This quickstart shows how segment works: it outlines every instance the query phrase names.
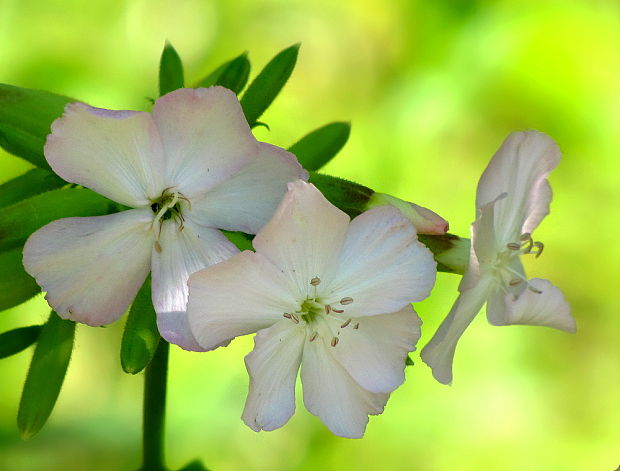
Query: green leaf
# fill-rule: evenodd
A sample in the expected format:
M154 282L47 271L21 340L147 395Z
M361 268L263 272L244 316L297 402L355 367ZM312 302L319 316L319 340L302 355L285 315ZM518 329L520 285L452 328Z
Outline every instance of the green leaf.
M296 155L302 167L310 171L314 171L318 170L330 161L340 150L346 143L350 134L350 124L346 122L333 122L315 130L308 134L288 149L291 152Z
M0 334L0 359L19 353L37 341L39 337L42 327L38 325L18 328Z
M241 251L248 250L254 251L252 243L252 238L247 234L240 232L222 231L227 238Z
M229 60L219 66L202 79L196 84L194 88L198 88L202 87L206 88L215 85L220 76L225 68L233 61Z
M51 172L40 168L35 168L1 185L0 186L0 208L5 207L23 200L35 195L65 186L66 182Z
M22 245L33 232L50 222L64 217L87 216L93 216L106 214L115 208L115 204L109 200L88 189L78 188L52 190L32 197L7 207L0 210L0 250L7 250Z
M414 364L414 363L410 356L408 354L406 358L405 366L413 366Z
M356 183L340 178L314 172L310 172L309 182L315 185L331 203L348 214L350 217L354 217L366 210L366 205L370 198L375 193L372 189Z
M40 289L35 280L30 275L26 273L22 264L22 248L18 247L11 250L0 253L0 311L5 310L18 305L28 300L40 292Z
M0 145L10 153L27 160L39 167L50 168L43 154L43 147L46 137L50 132L51 123L62 114L66 105L77 100L48 92L17 87L0 83Z
M130 374L136 374L143 370L151 361L155 353L160 337L156 322L156 315L153 306L151 296L151 281L149 276L145 282L136 297L131 307L123 335L121 347L121 364L124 371Z
M18 412L17 422L19 431L23 439L31 438L43 427L53 409L61 389L71 356L73 346L75 330L75 323L60 319L56 313L52 312L40 335L31 363L23 390Z
M160 61L159 80L160 97L177 89L184 87L184 79L183 66L180 57L172 45L167 41L163 50Z
M221 72L214 85L219 85L228 88L238 95L243 89L247 83L249 77L251 66L247 56L247 51L229 62Z
M300 44L296 44L280 52L272 59L252 82L244 94L241 100L241 105L247 120L252 128L257 120L269 106L280 92L290 76L295 66L299 50Z

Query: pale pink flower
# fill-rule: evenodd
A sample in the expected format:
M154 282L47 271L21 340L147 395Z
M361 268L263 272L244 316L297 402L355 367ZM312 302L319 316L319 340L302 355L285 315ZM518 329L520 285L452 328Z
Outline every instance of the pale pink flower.
M295 409L295 383L300 364L304 399L307 409L322 420L335 435L357 439L363 435L370 414L381 414L391 392L403 382L407 353L413 350L420 335L420 321L409 303L426 298L435 282L435 263L429 250L417 240L415 228L396 208L382 206L363 213L351 221L347 215L329 203L313 185L298 181L289 185L289 190L273 218L256 236L253 243L257 253L246 251L191 276L188 315L193 334L203 349L211 349L238 336L256 332L255 349L245 358L250 377L250 388L243 416L245 423L255 431L277 429L289 420Z
M151 270L152 274L152 296L160 332L165 339L186 349L201 350L191 335L186 319L187 279L193 272L223 260L239 251L218 229L256 233L270 218L286 190L286 182L307 176L293 155L279 148L258 141L253 137L235 94L221 86L204 89L179 89L156 100L151 113L134 111L114 111L95 108L79 103L68 105L63 116L55 121L45 146L45 156L53 170L64 179L87 187L131 209L107 216L61 219L44 226L30 237L24 248L24 266L46 293L47 301L60 316L94 326L108 324L116 320L126 311Z

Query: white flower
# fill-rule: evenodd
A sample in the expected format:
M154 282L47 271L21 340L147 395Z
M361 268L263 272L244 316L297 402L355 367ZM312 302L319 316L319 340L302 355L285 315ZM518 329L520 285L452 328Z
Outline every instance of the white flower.
M273 218L256 236L253 243L257 253L246 251L191 276L188 315L193 334L203 348L210 349L237 336L257 332L254 350L245 358L250 377L250 389L243 416L245 423L255 431L275 429L285 424L294 412L294 387L300 363L305 405L310 412L320 417L334 434L357 439L363 435L370 414L381 414L390 393L403 382L407 352L412 351L420 335L420 321L409 303L427 298L435 280L435 263L429 250L417 241L415 229L395 208L384 206L367 211L351 221L347 215L329 203L313 185L298 181L289 185L289 190Z
M225 259L239 251L218 229L256 233L270 218L286 190L286 182L306 177L295 157L282 149L258 141L253 137L235 94L221 87L205 89L179 89L157 100L151 113L132 111L114 111L95 108L79 103L68 105L63 116L55 121L45 146L45 156L53 170L67 181L82 185L133 209L105 216L61 219L44 226L30 237L24 249L24 266L47 294L46 299L61 317L96 326L114 322L125 312L148 275L152 270L152 297L162 337L187 349L201 350L191 335L186 319L187 281L189 274Z
M464 331L486 302L488 321L494 325L522 324L547 326L570 332L575 332L575 322L570 313L570 308L559 289L546 280L536 278L527 280L520 259L521 255L532 254L538 257L543 251L543 243L533 240L532 232L549 212L551 192L547 177L559 162L561 154L553 140L544 134L532 131L511 134L493 157L479 181L476 200L477 218L471 229L471 253L468 268L459 287L460 294L449 314L431 340L422 350L421 357L432 369L434 377L445 385L452 381L452 364L457 342Z

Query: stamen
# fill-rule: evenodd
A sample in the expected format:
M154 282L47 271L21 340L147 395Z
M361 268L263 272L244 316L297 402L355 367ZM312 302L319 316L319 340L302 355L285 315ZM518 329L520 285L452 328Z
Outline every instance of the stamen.
M355 330L359 329L359 324L360 326L359 322L357 323L353 326L353 330L354 328Z
M284 312L283 317L288 319L292 319L292 314L289 313L285 313Z
M310 342L311 342L315 341L318 336L318 332L315 332L310 336L309 341Z
M155 248L158 253L160 253L162 252L162 248L160 243L159 240L155 240L154 245Z
M310 284L313 286L318 286L321 282L320 278L319 277L315 277L311 279Z
M299 322L299 318L297 315L290 313L284 313L283 316L284 317L293 321L294 323L298 324Z
M340 327L342 328L346 328L351 322L352 320L350 317L348 320L343 323Z
M523 281L520 279L511 279L509 283L510 286L514 286L518 285Z
M542 294L542 291L535 288L530 284L528 282L528 289L533 292L537 294Z
M534 247L538 249L535 254L535 257L538 258L542 253L544 249L544 244L541 242L537 242L534 242Z
M528 255L531 251L534 244L534 242L532 238L530 233L525 233L521 235L520 240L523 241L522 246L523 248L524 246L523 253Z
M353 299L350 297L345 297L341 299L340 302L341 305L347 305L353 303Z
M332 309L330 305L328 304L326 305L325 306L325 311L326 315L329 315Z
M521 245L517 243L512 242L507 244L506 243L507 248L511 250L520 250L521 246Z
M339 340L339 338L337 337L333 337L331 341L331 346L334 347L338 344Z
M339 314L344 313L344 310L340 310L332 307L331 310L334 312Z

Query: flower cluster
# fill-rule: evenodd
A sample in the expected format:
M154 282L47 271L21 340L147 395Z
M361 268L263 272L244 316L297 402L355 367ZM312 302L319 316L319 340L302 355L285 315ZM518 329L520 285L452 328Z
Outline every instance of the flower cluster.
M448 223L430 210L376 193L366 211L353 219L329 202L314 185L305 182L309 176L292 153L254 139L235 94L218 86L205 89L178 89L157 100L151 113L103 110L75 102L54 122L44 153L52 169L66 181L90 188L127 209L105 216L59 219L31 235L24 248L24 266L46 293L46 299L61 317L96 326L114 322L127 310L148 275L152 272L152 298L161 337L188 350L207 351L227 344L237 336L256 333L254 350L245 358L251 384L242 420L253 430L272 430L285 424L295 411L295 381L301 368L304 404L337 435L354 438L363 436L369 415L381 413L390 395L403 382L407 354L415 349L422 323L410 304L427 298L435 282L436 263L430 250L418 240L417 232L445 233ZM543 244L533 240L532 232L547 212L551 196L546 177L560 159L555 143L541 133L529 132L513 134L497 153L482 176L478 189L469 265L453 309L421 355L440 382L450 382L452 360L458 338L486 301L489 320L495 324L541 324L572 331L575 325L561 292L546 280L526 279L518 256L543 253ZM220 230L254 233L253 250L240 251Z

